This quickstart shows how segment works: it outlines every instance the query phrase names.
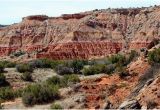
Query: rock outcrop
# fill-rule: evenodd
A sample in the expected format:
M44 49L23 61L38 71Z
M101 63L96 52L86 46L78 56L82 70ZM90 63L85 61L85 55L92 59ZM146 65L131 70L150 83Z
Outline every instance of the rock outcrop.
M160 15L160 7L156 6L156 7L145 8L129 9L117 9L97 10L74 14L66 14L59 17L50 17L43 15L38 15L30 16L23 18L22 22L5 27L0 29L0 56L5 56L20 50L24 51L28 53L36 53L37 58L47 57L54 59L64 59L83 58L87 58L94 57L105 56L112 53L116 53L124 49L130 49L151 48L160 37L160 21L159 23Z

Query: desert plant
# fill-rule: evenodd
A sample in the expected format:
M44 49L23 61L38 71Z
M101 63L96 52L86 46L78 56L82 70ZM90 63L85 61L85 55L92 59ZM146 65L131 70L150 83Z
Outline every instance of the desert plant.
M14 99L14 92L11 88L7 87L3 87L1 88L0 89L0 100L5 100L3 101L8 100Z
M61 105L54 103L49 107L52 109L63 109Z
M34 85L30 85L27 87L26 88L23 93L22 96L22 100L25 105L28 106L36 104L39 104L49 102L54 100L58 98L59 96L58 90L57 86L42 84L32 84Z
M98 65L94 65L87 67L89 68L84 68L82 71L83 74L86 75L92 75L101 73L105 72L104 69L105 71L104 67L105 69L105 65L101 64L101 65L96 64Z
M0 73L4 72L4 70L5 66L3 62L0 62Z
M33 73L28 72L24 72L23 74L22 72L21 78L26 81L32 81L32 75L31 74Z
M55 70L56 70L57 74L62 75L69 74L73 74L73 72L74 72L72 68L62 65L58 65Z
M0 86L2 86L6 84L6 78L4 74L2 73L0 73Z
M74 84L78 82L80 82L80 80L78 76L79 75L73 74L69 74L71 75L64 75L62 79L61 80L61 84L62 88L64 86L69 86L70 84Z
M21 73L29 72L33 72L33 67L28 64L20 64L16 65L16 70Z
M151 64L154 63L160 63L160 47L159 49L155 49L155 50L149 52L148 55L148 59Z
M58 76L54 76L52 77L47 79L46 81L48 85L60 85L61 81L61 80Z
M115 68L116 68L114 64L108 64L110 65L106 65L102 68L102 72L108 74L110 74L114 72Z
M129 71L124 67L118 67L117 70L119 74L119 77L123 79L124 78L128 76L129 76Z
M70 62L69 67L71 67L73 69L74 73L79 73L82 68L83 70L84 65L88 64L88 62L84 60L74 60Z
M16 66L16 63L15 62L7 61L3 61L1 62L5 68L12 68Z
M18 57L25 54L25 52L24 52L20 50L20 51L14 53L12 54L16 57Z

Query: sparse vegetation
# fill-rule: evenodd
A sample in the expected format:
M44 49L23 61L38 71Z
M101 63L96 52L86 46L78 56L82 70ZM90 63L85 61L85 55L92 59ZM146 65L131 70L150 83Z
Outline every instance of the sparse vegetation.
M3 73L0 73L0 86L2 86L6 84L6 78Z
M28 64L20 64L16 65L16 70L21 73L29 72L33 72L33 67Z
M4 70L5 66L4 66L3 62L0 62L0 73L4 72Z
M33 73L29 72L26 72L22 73L22 74L21 78L26 81L32 81L32 75L31 74Z
M160 48L156 49L152 51L151 50L148 54L148 59L151 64L156 63L160 63Z
M73 74L69 74L71 75L64 75L62 79L61 80L61 86L69 86L70 84L74 84L78 82L80 82L80 80L78 76L79 75Z
M40 104L49 102L54 100L58 98L59 97L58 88L57 86L42 84L32 84L34 85L30 85L27 87L26 88L23 93L22 98L23 103L27 106L30 106L36 104Z
M53 109L63 109L61 105L54 103L53 103L50 108Z
M57 76L53 76L53 77L47 79L46 81L48 85L58 85L58 87L61 83L61 79Z
M129 76L129 73L125 67L118 67L117 70L119 74L119 77L123 79L128 76Z
M58 65L55 70L56 70L57 74L62 75L69 74L73 74L74 72L72 68L62 65Z
M24 52L20 50L20 51L12 53L13 56L18 57L25 54L25 52Z
M1 87L0 90L0 100L2 101L6 100L10 100L14 99L15 95L14 96L14 91L9 87Z
M13 68L17 65L16 64L15 62L7 61L2 61L1 63L3 64L5 68Z

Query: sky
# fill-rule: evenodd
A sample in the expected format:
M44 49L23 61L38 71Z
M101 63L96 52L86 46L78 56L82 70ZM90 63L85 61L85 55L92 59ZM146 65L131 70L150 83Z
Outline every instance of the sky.
M16 23L21 21L23 17L30 15L42 15L40 14L51 16L59 16L62 14L68 14L75 13L97 9L105 9L110 7L111 8L119 8L124 7L122 8L133 7L145 7L149 6L160 5L160 0L0 0L0 14L1 12L0 19L0 24L6 25Z

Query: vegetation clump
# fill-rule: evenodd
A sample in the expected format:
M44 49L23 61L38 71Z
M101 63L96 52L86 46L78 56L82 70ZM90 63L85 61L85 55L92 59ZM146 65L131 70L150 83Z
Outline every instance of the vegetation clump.
M151 50L148 54L148 59L151 64L156 63L160 63L160 48L156 49L152 51Z
M31 74L33 73L29 72L26 72L22 73L22 74L21 78L25 81L32 81L32 75Z
M0 73L0 86L4 86L6 83L6 78L4 74L5 73Z
M63 109L61 105L54 103L53 103L50 108L53 109Z
M22 99L23 103L27 106L30 106L36 104L40 104L49 102L54 100L58 98L59 98L58 88L57 86L42 84L35 84L31 85L28 85L30 86L26 87L22 95Z
M0 90L0 100L3 101L7 100L11 100L15 98L14 91L9 87L1 87Z
M16 66L16 70L21 73L30 72L32 73L33 71L33 67L28 64L19 64L17 65Z

